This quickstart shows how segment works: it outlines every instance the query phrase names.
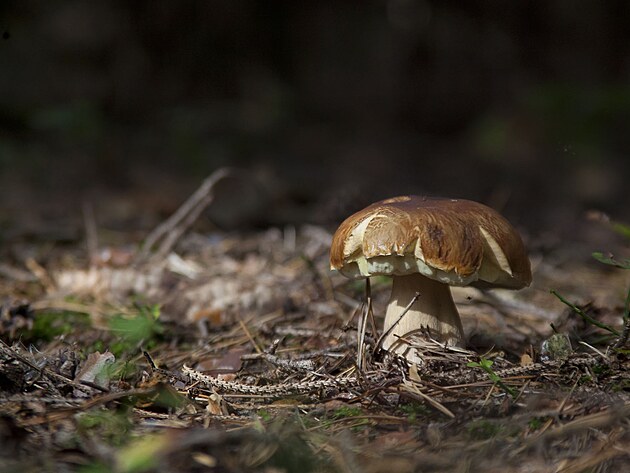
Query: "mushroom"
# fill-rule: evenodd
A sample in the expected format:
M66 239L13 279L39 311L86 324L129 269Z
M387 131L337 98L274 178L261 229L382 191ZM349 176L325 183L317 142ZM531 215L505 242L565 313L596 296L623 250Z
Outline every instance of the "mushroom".
M331 268L350 278L356 279L379 275L387 275L393 278L392 290L385 316L383 346L385 350L405 356L409 361L418 362L418 357L405 341L404 336L426 330L435 339L452 346L464 346L464 334L459 315L452 298L449 286L473 286L483 288L493 287L519 289L529 285L532 277L529 260L522 239L508 221L491 208L475 202L465 200L411 196L400 196L375 203L347 218L335 232L331 246L330 259Z

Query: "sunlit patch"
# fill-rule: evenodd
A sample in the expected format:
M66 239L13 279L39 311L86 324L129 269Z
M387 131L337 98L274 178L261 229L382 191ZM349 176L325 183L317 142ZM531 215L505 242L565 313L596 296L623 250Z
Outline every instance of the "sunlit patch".
M485 256L490 258L491 261L499 268L506 273L512 278L513 274L508 260L505 254L498 243L483 227L479 227L481 233L485 240L485 246L491 251L486 252Z
M379 215L377 214L373 214L364 219L361 223L354 228L348 237L344 245L343 252L344 259L351 255L357 251L357 249L362 248L363 242L363 237L366 230L368 226L373 219Z
M411 196L401 196L397 197L391 198L382 201L383 204L388 204L402 202L406 202L411 200Z

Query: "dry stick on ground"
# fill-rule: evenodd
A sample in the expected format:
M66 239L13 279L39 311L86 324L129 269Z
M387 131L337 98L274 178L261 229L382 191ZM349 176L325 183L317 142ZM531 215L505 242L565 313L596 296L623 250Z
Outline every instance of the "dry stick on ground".
M38 366L33 362L19 353L17 350L11 347L2 340L0 338L0 352L3 352L7 357L15 359L41 374L41 375L50 379L75 388L91 395L94 389L104 392L108 392L108 390L92 383L76 382L62 375L56 373L48 369Z
M257 353L259 354L263 353L263 350L261 349L251 333L247 327L247 326L239 316L238 321L239 325L254 348Z
M420 296L420 292L416 292L416 293L409 303L392 326L381 335L377 341L375 348L375 354L379 350L384 340L395 328L399 324L402 319L409 311L413 305L417 300Z
M606 471L606 468L601 468L603 463L614 459L623 455L628 455L630 444L621 444L617 441L609 442L599 441L599 448L591 449L591 452L583 454L578 458L563 460L556 471L563 473L580 473L586 471Z
M548 430L540 435L534 436L526 440L524 445L514 452L514 455L534 446L547 444L554 439L565 438L570 435L586 430L595 429L599 429L617 424L626 420L630 414L630 403L626 403L620 406L612 406L603 411L581 417L552 429Z
M438 401L432 397L425 393L421 391L417 383L413 383L409 381L404 381L401 385L402 391L406 393L408 396L418 398L425 401L430 405L445 415L450 418L455 418L455 414Z
M164 369L157 367L154 361L151 356L147 351L143 351L142 353L148 363L151 370L152 371L168 378L179 381L185 383L189 380L186 377L176 372Z
M364 345L368 319L371 310L372 304L371 290L370 279L366 277L365 284L366 303L364 312L360 318L359 316L357 361L357 368L361 371L364 365L365 353L365 345Z
M27 419L20 422L21 426L33 426L53 422L67 417L79 411L86 411L95 406L107 404L111 402L126 398L154 395L156 392L156 388L138 388L125 391L111 393L107 393L85 400L74 406L65 406L61 408L47 412L32 419Z
M566 359L535 363L529 365L512 367L501 369L493 370L496 375L502 379L517 376L542 376L554 369L571 369L587 367L602 362L592 356L584 355L577 355ZM474 383L483 380L488 380L487 373L483 371L474 371L467 367L463 367L451 371L437 372L426 370L420 370L418 374L422 377L431 377L432 382L438 384L442 381L442 386L456 384Z
M589 349L601 357L604 361L608 362L608 356L593 346L583 341L579 341L578 343L583 346Z
M155 254L155 258L164 258L169 252L180 237L197 219L206 207L211 203L214 198L213 190L216 184L221 180L235 172L228 168L220 168L208 177L189 199L170 217L151 232L147 238L142 248L135 259L136 264L140 264L146 262L152 249L161 238L163 240Z

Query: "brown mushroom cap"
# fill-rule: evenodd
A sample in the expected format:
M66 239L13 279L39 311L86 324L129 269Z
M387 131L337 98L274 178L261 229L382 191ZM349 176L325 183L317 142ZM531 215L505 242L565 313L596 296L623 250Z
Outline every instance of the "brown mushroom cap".
M415 196L400 196L375 203L347 218L338 228L333 238L330 256L331 269L336 269L347 277L362 278L374 275L403 275L417 273L450 285L463 286L521 288L529 285L532 277L529 260L521 238L508 221L491 208L473 201Z

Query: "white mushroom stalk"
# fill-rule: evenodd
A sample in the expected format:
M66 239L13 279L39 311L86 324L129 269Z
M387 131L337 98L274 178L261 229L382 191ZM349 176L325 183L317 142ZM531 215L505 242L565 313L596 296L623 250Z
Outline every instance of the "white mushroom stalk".
M394 276L391 295L386 312L383 331L386 335L383 341L383 349L402 355L413 361L418 361L410 350L408 336L412 334L428 333L431 337L450 346L464 346L464 333L459 315L453 300L449 286L426 277L420 274L412 274L403 276Z

